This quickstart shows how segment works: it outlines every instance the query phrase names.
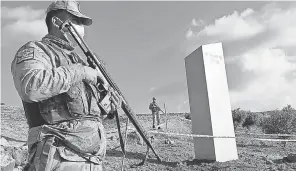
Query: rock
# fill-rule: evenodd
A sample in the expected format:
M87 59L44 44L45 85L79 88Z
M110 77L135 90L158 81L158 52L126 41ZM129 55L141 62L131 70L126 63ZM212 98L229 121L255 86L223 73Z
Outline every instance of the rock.
M127 136L128 142L135 143L141 145L143 145L144 142L139 134L139 133L136 132L138 131L130 131L132 132L128 132Z
M266 160L266 164L270 165L273 164L273 161L268 159Z
M23 167L19 166L15 168L14 167L13 171L22 171L23 169Z
M294 154L290 153L291 154L287 154L289 155L285 158L290 162L296 162L296 153Z
M273 168L268 168L269 171L277 171L277 169Z
M283 158L281 155L274 154L270 154L266 156L267 161L268 159L271 160L279 160Z
M16 166L24 165L26 161L27 156L27 152L26 150L22 150L18 148L14 148L14 150L12 154L13 159L14 158Z
M0 146L0 152L1 154L5 152L5 148L4 150L3 146Z
M9 142L10 146L18 148L22 148L23 146L27 146L27 143L19 142L11 141Z
M0 156L1 162L0 160L1 171L12 171L15 165L15 161L12 157L11 155L12 151L12 147L7 146L3 146L1 145ZM1 138L1 144L9 145L10 144L7 144L6 140L3 138Z
M9 146L9 144L7 140L5 138L1 137L0 145L1 144L3 146Z
M21 149L24 150L28 151L28 146L22 146Z
M169 139L166 139L165 142L165 144L173 144L175 142Z
M1 171L13 171L13 169L15 166L15 161L11 156L7 155L2 155L1 153Z

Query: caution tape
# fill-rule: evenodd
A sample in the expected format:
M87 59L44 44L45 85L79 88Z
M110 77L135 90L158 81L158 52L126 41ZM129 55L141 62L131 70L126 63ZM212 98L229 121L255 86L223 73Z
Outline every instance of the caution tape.
M282 139L266 139L254 138L250 138L253 139L261 141L269 141L282 142L296 142L296 140L292 140Z
M188 134L172 133L168 133L153 131L148 131L148 132L156 134L161 134L173 136L185 136L189 137L204 138L235 138L237 137L229 136L218 136L204 135Z
M235 134L251 135L264 136L270 136L285 137L296 137L296 135L294 134L261 134L253 133L249 133L235 132ZM191 120L182 118L179 118L182 120L191 122Z
M203 135L189 134L171 133L167 133L155 131L148 131L148 132L156 134L156 133L161 134L173 135L178 136L196 137L199 138L237 138L239 137L223 136L217 136ZM264 136L270 136L283 137L296 137L296 135L294 134L261 134L251 133L235 132L236 135L247 135ZM117 132L119 130L113 129L115 130L111 130L107 132L106 133L108 134ZM128 130L131 131L136 131L136 129L134 128L129 127ZM259 140L263 140L264 139L257 138ZM256 139L256 138L252 138L252 139ZM280 139L278 140L282 140L284 139ZM289 141L291 140L286 140Z
M153 131L147 131L154 134L161 134L171 136L184 136L188 137L205 138L244 138L246 137L241 137L225 136L218 136L204 135L188 134L172 133L168 133ZM286 142L296 142L296 140L292 140L278 139L270 139L254 138L247 138L250 139L262 141L269 141Z
M296 137L296 135L294 134L263 134L251 133L235 132L236 135L245 135L264 136L273 136L280 137L280 139L270 139L258 138L248 137L248 139L251 139L261 141L266 141L283 142L296 142L296 140L292 140L286 139L283 138L290 137ZM168 133L156 131L147 131L147 132L155 134L161 134L169 136L182 136L200 138L245 138L247 137L239 136L241 137L235 136L216 136L206 135L188 134L172 133ZM136 131L136 129L131 127L128 127L128 131ZM117 132L117 130L115 129L107 132L107 134ZM164 123L161 124L157 126L157 127L164 124ZM182 117L181 119L183 119Z
M235 134L247 135L251 135L264 136L270 136L285 137L296 137L296 135L294 134L261 134L253 133L249 133L235 132Z
M147 131L150 133L157 134L161 134L169 136L184 136L188 137L205 138L237 138L235 139L242 138L247 138L242 136L241 137L225 136L217 136L205 135L187 134L173 133L169 133L154 131ZM248 139L251 139L261 141L265 141L282 142L296 142L296 140L278 139L270 139L256 138L248 137ZM263 134L247 133L250 134L254 135L273 136L286 136L293 137L296 135L284 134ZM136 129L132 128L127 129L129 130L136 131ZM239 134L243 135L247 135L244 133L239 133ZM109 133L113 133L113 131L111 132L107 132L107 134Z

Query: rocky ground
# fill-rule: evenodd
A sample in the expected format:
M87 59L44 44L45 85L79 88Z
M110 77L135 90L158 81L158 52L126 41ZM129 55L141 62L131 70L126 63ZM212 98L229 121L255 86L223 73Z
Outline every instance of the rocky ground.
M164 143L167 137L159 134L149 133L149 137L154 136L153 145L158 154L163 159L160 164L151 151L144 165L134 168L133 166L140 163L144 157L147 149L145 145L141 145L140 140L134 131L130 130L128 136L126 151L127 151L125 162L125 170L174 170L178 171L187 170L244 170L248 171L259 170L282 170L289 171L296 170L296 156L290 155L296 152L296 142L289 142L285 144L280 142L272 142L252 140L256 136L251 136L237 137L237 146L239 158L238 160L220 163L220 162L203 161L194 159L194 147L192 142L192 138L184 137L169 137L172 143L168 144ZM26 162L27 149L26 144L27 133L28 129L22 108L1 105L1 170L21 170ZM108 146L106 160L104 163L104 170L120 170L121 166L122 154L119 146L118 135L116 131L116 126L114 120L112 120L104 123L107 132L108 142ZM168 121L168 132L186 134L191 133L191 122L184 119L184 114L174 114L169 116ZM138 115L139 122L144 126L147 131L152 131L151 126L151 115ZM246 130L238 127L237 131L241 132L256 133L261 133L259 128L253 128ZM121 118L123 134L124 132L126 119ZM164 132L165 125L162 125L162 129L156 131ZM164 116L161 116L161 123L165 122ZM129 127L133 128L131 123ZM265 138L272 138L270 137L262 137Z

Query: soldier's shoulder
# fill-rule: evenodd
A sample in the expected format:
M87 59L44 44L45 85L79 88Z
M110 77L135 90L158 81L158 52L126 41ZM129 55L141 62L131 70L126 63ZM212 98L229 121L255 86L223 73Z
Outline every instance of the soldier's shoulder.
M40 45L41 41L30 41L26 43L18 49L15 55L16 62L19 63L24 62L22 61L30 60L36 58L40 58L38 57L42 56L43 52L42 48L40 48Z
M38 48L37 42L38 43L41 41L29 41L27 42L20 47L17 52L21 51L25 49L32 48Z

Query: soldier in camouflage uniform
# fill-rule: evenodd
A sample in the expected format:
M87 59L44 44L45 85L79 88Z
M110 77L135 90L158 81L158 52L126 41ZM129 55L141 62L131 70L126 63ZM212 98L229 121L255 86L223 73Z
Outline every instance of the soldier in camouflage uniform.
M88 66L87 67L86 56L79 56L73 50L78 46L68 37L63 35L53 24L53 15L59 18L63 21L70 19L82 37L84 34L84 26L88 26L92 24L92 19L84 15L80 12L79 3L75 1L56 1L51 3L47 10L46 24L48 28L48 34L39 41L31 41L22 46L17 52L11 66L11 70L13 77L15 86L22 101L29 127L28 142L28 162L24 170L37 171L49 171L53 170L58 171L102 171L102 164L106 151L106 137L102 123L102 120L106 118L102 113L97 103L95 93L99 94L95 91L95 87L102 83L102 74ZM112 108L110 115L121 106L122 98L115 92L111 89L111 95L110 101Z
M157 105L155 101L157 100L155 99L157 98L153 97L153 102L150 103L149 108L152 112L153 122L153 128L155 128L155 119L157 119L157 125L161 124L160 123L159 111L162 110ZM160 129L160 127L157 128Z

